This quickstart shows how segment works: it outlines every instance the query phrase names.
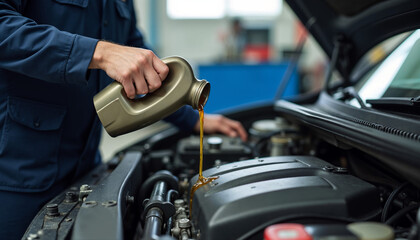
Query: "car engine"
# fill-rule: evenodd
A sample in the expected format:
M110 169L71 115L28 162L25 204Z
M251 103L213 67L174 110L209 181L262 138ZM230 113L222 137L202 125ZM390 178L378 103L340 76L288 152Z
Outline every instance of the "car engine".
M412 186L404 185L395 193L390 186L397 186L396 179L374 171L379 168L369 162L369 157L360 152L335 147L322 140L306 128L279 117L251 121L247 123L250 135L250 142L244 143L239 139L213 134L204 138L204 167L203 176L218 178L190 195L191 188L198 179L199 149L199 136L187 136L172 126L159 133L122 151L106 164L100 166L49 203L41 210L28 229L23 239L251 239L293 239L289 238L271 238L270 236L280 236L282 230L289 234L291 229L298 232L303 229L304 233L318 239L338 236L348 239L375 239L362 237L366 228L374 229L374 236L389 231L387 236L408 238L411 230L416 226L416 216L410 211L398 212L408 206L413 210L418 208L418 190ZM279 228L270 235L273 227Z

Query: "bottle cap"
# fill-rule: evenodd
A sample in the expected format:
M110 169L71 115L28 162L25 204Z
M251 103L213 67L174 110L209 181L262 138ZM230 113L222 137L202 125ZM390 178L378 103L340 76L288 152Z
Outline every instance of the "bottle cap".
M276 224L278 225L273 225L266 228L264 232L264 240L312 240L312 238L306 231L303 225L299 224Z

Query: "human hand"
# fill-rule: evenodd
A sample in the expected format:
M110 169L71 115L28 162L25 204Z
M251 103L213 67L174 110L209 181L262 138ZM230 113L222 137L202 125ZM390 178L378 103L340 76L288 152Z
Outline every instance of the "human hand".
M157 57L152 51L145 49L124 46L103 41L99 41L97 45L90 64L89 69L101 69L105 71L108 76L122 84L128 97L132 99L138 94L146 94L154 91L159 88L169 72L169 69L166 64Z
M203 129L204 133L210 134L215 133L221 133L231 137L240 137L243 141L247 141L247 133L241 123L237 121L227 118L222 115L216 114L204 114L204 124ZM194 127L195 132L199 132L200 128L200 123L199 119Z

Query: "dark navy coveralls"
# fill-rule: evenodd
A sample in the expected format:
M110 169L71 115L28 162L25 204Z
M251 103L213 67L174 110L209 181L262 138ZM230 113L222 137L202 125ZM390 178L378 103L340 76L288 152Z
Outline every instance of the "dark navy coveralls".
M46 202L59 193L73 181L94 167L100 160L98 145L101 132L100 123L95 112L92 99L95 94L112 81L103 71L87 69L99 38L130 46L145 47L141 33L136 28L136 21L132 0L0 0L0 239L17 239L22 236L28 225L37 212ZM198 118L198 114L189 107L183 107L167 119L184 130L191 130Z

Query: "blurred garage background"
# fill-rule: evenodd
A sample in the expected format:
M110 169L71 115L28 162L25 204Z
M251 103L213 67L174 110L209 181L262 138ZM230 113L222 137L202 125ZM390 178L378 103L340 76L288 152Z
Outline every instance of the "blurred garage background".
M215 113L244 105L273 100L276 96L286 98L301 93L313 91L320 88L326 70L327 62L326 58L318 46L308 34L289 8L286 3L281 0L135 0L138 26L144 35L146 43L161 58L174 55L181 56L188 60L192 66L198 79L207 79L211 84L211 92L209 100L204 110L208 113ZM168 126L164 123L160 122L138 131L115 138L112 138L104 131L100 149L105 161L109 160L116 152ZM303 48L298 47L300 42L304 42ZM284 87L284 92L278 89ZM287 84L281 85L282 81Z

